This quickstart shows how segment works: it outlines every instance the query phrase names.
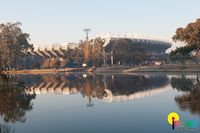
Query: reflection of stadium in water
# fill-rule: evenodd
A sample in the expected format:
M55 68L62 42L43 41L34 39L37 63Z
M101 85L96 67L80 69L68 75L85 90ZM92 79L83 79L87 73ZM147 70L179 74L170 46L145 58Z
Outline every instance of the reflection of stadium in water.
M84 78L80 75L70 75L66 76L60 75L59 76L53 75L48 75L40 76L38 75L33 78L32 74L31 77L27 76L24 78L27 86L26 92L30 94L32 93L39 94L53 93L56 94L75 94L79 93L83 95L85 98L85 96L89 97L89 101L92 97L104 100L108 102L117 101L125 101L131 99L136 99L156 94L165 91L169 89L169 87L166 87L168 83L168 78L165 76L161 76L155 75L157 76L131 75L91 75L86 78ZM31 79L32 83L30 85L29 83Z
M167 90L168 80L167 76L163 76L155 75L157 76L147 75L89 75L85 78L81 75L15 75L17 76L0 77L0 115L3 121L9 123L22 122L26 122L26 112L33 110L33 104L32 100L37 96L34 94L80 94L88 99L87 107L93 106L92 98L96 98L107 102L122 101L141 98L162 92L163 91ZM9 124L8 126L1 126L1 132L5 130L11 132L12 129L7 130L6 128L9 128Z

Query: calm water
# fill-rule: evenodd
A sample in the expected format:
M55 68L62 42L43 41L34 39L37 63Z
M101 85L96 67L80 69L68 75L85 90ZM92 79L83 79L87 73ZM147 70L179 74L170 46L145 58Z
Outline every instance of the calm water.
M142 133L151 133L155 132L159 133L180 132L200 132L200 80L198 75L164 75L158 74L154 75L150 74L144 75L113 75L109 74L101 75L65 74L59 74L57 75L21 75L4 77L0 76L0 133L28 133L131 133L135 132ZM172 130L172 126L168 124L167 119L168 113L174 111L179 114L181 122L186 122L189 120L194 120L198 123L197 128L193 129L178 129Z

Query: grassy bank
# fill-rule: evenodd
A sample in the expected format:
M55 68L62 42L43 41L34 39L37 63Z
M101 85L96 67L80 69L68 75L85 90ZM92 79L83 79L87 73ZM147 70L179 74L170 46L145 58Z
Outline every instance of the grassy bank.
M66 72L72 72L78 70L80 70L80 68L64 68L62 69L39 69L25 70L10 70L2 71L2 74L44 74L51 73Z
M168 65L152 66L148 66L132 67L128 66L130 67L106 67L98 68L93 72L100 73L138 73L142 72L143 73L149 72L156 73L154 72L171 73L200 73L200 65L196 64L188 64L184 65L180 64L166 64ZM41 69L23 70L10 70L0 72L3 74L44 74L51 73L68 72L85 72L85 70L80 68L65 68L63 69Z
M124 70L123 72L126 73L143 72L177 72L192 73L200 73L200 65L196 64L166 64L168 65L152 66L145 66L137 67L129 69Z

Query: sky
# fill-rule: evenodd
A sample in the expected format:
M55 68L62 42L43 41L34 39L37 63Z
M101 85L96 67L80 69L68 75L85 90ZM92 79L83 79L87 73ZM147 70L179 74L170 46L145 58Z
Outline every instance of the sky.
M156 36L167 39L171 39L178 27L185 27L188 23L193 22L198 18L200 18L200 0L0 0L0 23L21 21L23 31L30 34L31 43L38 45L45 45L57 43L77 42L85 38L85 35L83 31L84 28L91 28L90 38L105 33L131 33Z

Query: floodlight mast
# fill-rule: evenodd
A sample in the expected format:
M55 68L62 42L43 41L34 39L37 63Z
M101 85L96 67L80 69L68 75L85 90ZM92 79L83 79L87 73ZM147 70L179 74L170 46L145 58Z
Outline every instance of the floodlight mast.
M86 34L86 41L84 43L86 45L84 49L86 49L88 51L88 45L89 45L89 34L91 31L89 28L86 28L83 30L85 33ZM82 65L86 69L87 66L87 61L86 61L86 58L85 58L85 62ZM85 57L85 56L84 57Z
M89 33L92 31L88 28L87 28L85 29L84 30L85 34L86 32L86 40L88 43L89 37Z

